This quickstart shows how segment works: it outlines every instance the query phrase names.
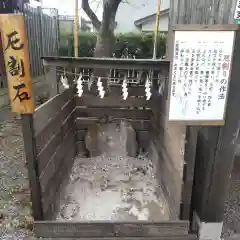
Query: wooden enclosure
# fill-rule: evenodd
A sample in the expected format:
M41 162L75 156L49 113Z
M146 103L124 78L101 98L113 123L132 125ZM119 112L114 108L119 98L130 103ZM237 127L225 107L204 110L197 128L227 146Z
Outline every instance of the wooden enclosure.
M33 210L35 221L35 232L38 237L92 237L158 237L158 239L196 239L196 235L189 234L190 207L195 155L188 149L189 139L197 139L191 132L186 132L186 127L175 123L171 124L167 122L166 108L168 91L169 61L149 60L72 58L44 57L44 65L51 68L50 75L53 87L56 91L56 95L37 109L33 115L23 115L23 132L32 193ZM55 215L58 207L61 191L66 183L75 157L78 153L87 154L84 141L84 137L87 129L90 125L95 123L107 115L111 121L119 121L123 119L131 122L137 134L137 140L141 149L145 151L158 169L158 181L162 188L169 207L170 220L166 222L88 222L55 222ZM106 96L102 99L93 91L88 90L88 84L84 83L84 94L79 98L76 93L75 84L71 84L70 89L62 90L58 80L58 73L62 74L63 69L68 76L69 82L73 83L74 74L69 70L74 68L83 69L103 69L111 71L116 70L118 74L118 81L111 81ZM121 82L129 69L134 73L129 77L128 98L123 100L121 94ZM138 77L140 71L143 77L152 74L152 97L148 102L145 97L145 78ZM106 76L105 81L110 80Z

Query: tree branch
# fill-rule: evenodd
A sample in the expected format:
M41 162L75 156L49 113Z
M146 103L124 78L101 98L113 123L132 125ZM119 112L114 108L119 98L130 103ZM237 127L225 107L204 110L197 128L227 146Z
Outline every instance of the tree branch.
M90 19L91 20L93 25L96 29L98 31L100 30L101 24L101 23L96 15L91 8L89 4L89 0L82 0L82 8L87 15Z

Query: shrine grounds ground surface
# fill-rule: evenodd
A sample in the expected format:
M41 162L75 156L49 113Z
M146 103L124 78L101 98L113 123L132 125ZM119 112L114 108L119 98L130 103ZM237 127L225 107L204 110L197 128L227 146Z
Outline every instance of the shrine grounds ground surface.
M20 122L12 118L12 115L9 108L0 109L0 240L36 240L31 229L33 220L31 216L31 212L30 191L28 183L28 175L26 166ZM228 197L225 206L225 216L223 236L225 240L240 240L240 159L236 158L235 165L232 174Z

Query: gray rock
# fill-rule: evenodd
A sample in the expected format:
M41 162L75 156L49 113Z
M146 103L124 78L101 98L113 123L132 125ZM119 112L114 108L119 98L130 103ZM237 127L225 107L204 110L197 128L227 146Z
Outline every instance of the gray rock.
M85 145L89 152L91 157L102 156L100 155L111 156L125 156L136 157L138 145L137 147L136 133L131 124L126 121L120 121L120 123L115 122L107 123L99 123L89 127L86 134L85 139Z

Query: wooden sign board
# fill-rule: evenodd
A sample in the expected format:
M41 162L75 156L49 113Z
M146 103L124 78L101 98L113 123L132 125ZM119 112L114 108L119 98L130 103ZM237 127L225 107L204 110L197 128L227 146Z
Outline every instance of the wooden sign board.
M19 15L11 14L1 14L0 17L1 35L2 39L6 71L7 73L9 94L12 111L18 113L26 114L33 113L35 108L32 93L32 83L30 75L29 62L28 48L28 44L25 32L24 25L24 17Z
M174 36L174 40L173 59L171 69L169 105L169 121L176 121L185 122L190 125L223 125L224 121L230 73L231 73L231 65L233 48L235 36L235 31L218 31L214 30L210 31L199 30L193 31L180 31L176 30Z

